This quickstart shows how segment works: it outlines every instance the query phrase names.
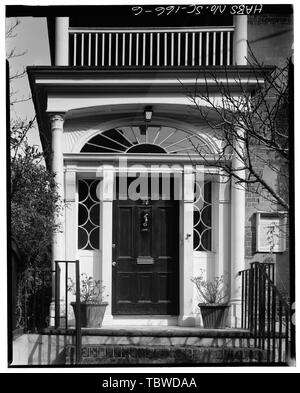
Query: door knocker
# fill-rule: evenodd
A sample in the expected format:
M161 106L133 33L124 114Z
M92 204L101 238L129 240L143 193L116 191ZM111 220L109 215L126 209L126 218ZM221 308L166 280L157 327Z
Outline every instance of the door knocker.
M148 231L149 231L150 227L150 212L143 212L142 215L141 227L141 231L145 232Z

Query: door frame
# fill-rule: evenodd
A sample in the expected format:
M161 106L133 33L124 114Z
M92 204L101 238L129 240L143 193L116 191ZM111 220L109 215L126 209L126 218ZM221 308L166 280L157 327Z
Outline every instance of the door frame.
M120 316L112 315L112 260L113 208L114 184L114 175L121 172L119 167L112 164L102 165L97 174L102 179L103 183L100 210L100 252L101 258L100 265L100 276L106 289L109 304L106 310L103 322L103 326L118 325L122 326L135 325L151 325L165 326L169 325L190 326L194 326L199 319L198 312L194 308L196 294L190 280L194 274L193 257L193 237L188 235L193 234L193 212L194 192L193 187L194 165L180 165L176 164L176 170L172 165L172 158L169 162L172 168L166 168L154 169L155 172L176 173L181 177L182 193L179 203L179 317L150 315L144 316ZM142 165L135 164L133 169L128 168L128 171L135 173L144 171L148 173L154 170L150 167L151 161L150 164Z

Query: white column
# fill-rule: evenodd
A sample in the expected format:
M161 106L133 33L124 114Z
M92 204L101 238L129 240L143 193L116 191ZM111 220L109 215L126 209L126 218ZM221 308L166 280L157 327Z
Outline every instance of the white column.
M77 222L76 191L76 168L72 167L68 167L65 173L65 200L66 204L65 209L65 252L67 260L76 260L76 254L77 246L76 242L77 238Z
M248 51L247 44L247 15L236 15L234 18L234 24L235 26L233 44L233 64L236 65L247 65L247 49Z
M62 142L63 132L64 114L60 113L59 114L50 114L50 124L52 136L52 170L55 175L55 179L57 186L57 191L61 199L62 207L60 214L55 216L56 222L60 224L60 228L53 233L52 242L52 255L53 271L55 268L54 260L65 260L65 241L64 234L65 230L64 213L64 168L63 159ZM54 282L53 280L52 291L52 301L50 309L50 324L54 326L54 310L55 288ZM60 294L61 299L64 295L64 288L63 284L60 288L61 293ZM61 265L61 276L63 282L64 272L64 267Z
M216 251L215 268L215 276L223 276L226 283L228 283L228 287L230 287L230 267L229 263L230 259L230 182L228 176L220 174L219 181L213 184L216 191L214 194L214 210L215 214L214 225L215 231L214 229L215 236L213 236L214 240L214 250Z
M114 176L114 167L110 165L104 165L103 167L100 191L100 241L101 263L101 277L102 283L105 287L105 296L104 300L108 301L108 305L104 317L103 326L112 324L112 242L113 220L113 198ZM106 295L108 295L107 300Z
M244 185L239 185L234 178L232 178L231 187L231 292L230 303L231 307L230 314L230 323L232 327L240 327L241 311L241 277L239 274L240 271L245 269L245 194ZM235 150L232 161L232 169L241 179L245 178L244 164L237 153L242 154L243 148L243 143L239 139L235 141ZM244 130L240 128L237 132L237 135L242 136Z
M180 259L180 268L179 272L180 278L180 292L179 296L180 308L180 314L178 320L178 325L183 326L195 326L195 315L193 311L193 297L194 289L191 280L193 276L193 213L194 191L194 180L193 167L188 165L184 166L183 181L183 199L181 207L181 237L180 242L181 246Z
M55 174L55 179L57 186L57 191L60 197L62 202L64 202L64 175L63 152L62 148L63 142L63 132L64 114L54 114L50 115L50 119L52 136L52 170ZM64 210L62 213L57 219L59 219L61 224L61 231L54 233L53 240L53 260L64 259L65 255L64 250Z
M69 17L56 17L55 20L55 66L67 66L69 61L68 62L69 52Z

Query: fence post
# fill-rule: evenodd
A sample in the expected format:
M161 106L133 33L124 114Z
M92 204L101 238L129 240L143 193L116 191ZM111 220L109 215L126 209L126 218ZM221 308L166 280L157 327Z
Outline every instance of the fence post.
M76 312L76 363L79 364L81 363L81 317L80 298L80 279L79 264L79 260L76 260Z
M55 261L55 327L56 329L59 327L60 323L60 269L58 261Z

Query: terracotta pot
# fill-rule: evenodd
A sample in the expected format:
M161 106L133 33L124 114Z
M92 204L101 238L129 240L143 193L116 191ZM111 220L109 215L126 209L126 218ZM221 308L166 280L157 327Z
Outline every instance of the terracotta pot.
M201 311L201 312L204 328L225 328L227 323L228 313L229 309L229 305L225 304L213 304L199 303L198 305Z
M81 327L94 328L98 328L102 326L102 322L104 317L105 311L108 304L107 302L102 302L104 303L97 303L99 304L91 303L80 303L81 325ZM76 319L77 317L76 302L72 302L71 304L73 308L75 317Z

